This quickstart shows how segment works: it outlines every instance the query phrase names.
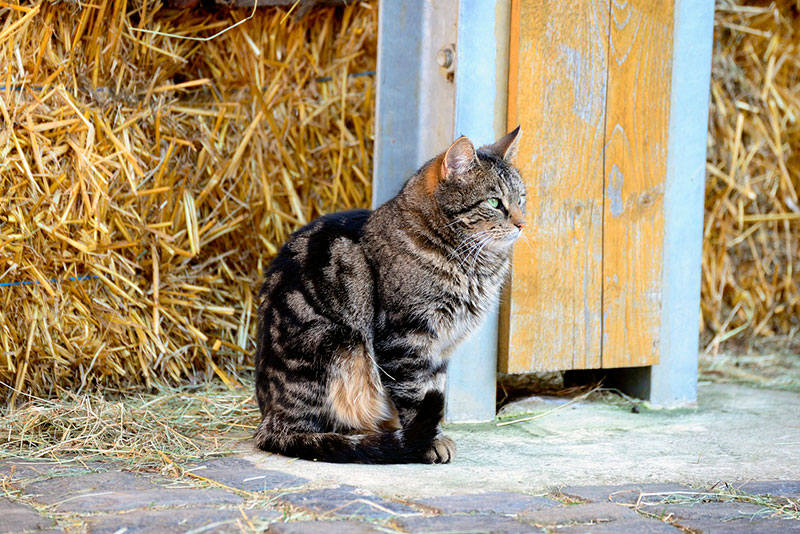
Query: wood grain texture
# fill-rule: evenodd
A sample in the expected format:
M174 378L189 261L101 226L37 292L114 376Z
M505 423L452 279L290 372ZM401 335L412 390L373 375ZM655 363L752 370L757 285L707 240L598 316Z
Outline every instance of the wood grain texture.
M603 262L603 325L602 364L603 368L642 366L658 363L658 341L661 315L664 215L664 193L666 170L672 55L672 33L674 0L611 0L606 127Z
M523 132L517 160L528 189L526 242L517 243L510 286L507 291L500 323L500 370L510 372L595 368L600 366L601 332L603 169L603 150L604 146L609 0L582 0L578 2L549 2L542 0L515 0L512 5L509 99L509 128L521 124Z

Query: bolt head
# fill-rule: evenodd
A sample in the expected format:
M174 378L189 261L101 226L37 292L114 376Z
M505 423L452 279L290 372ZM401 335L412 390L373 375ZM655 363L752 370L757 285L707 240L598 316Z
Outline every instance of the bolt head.
M449 68L453 63L454 56L453 51L449 48L444 48L439 50L437 54L436 59L438 65L443 68Z

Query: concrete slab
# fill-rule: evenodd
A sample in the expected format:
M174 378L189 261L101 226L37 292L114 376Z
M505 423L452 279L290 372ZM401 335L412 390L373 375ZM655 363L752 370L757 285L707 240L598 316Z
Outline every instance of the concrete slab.
M520 491L535 495L572 485L675 483L697 487L707 487L721 481L740 484L744 481L798 480L800 472L800 395L792 392L762 390L727 384L706 384L699 387L698 409L632 411L630 405L618 405L608 402L579 402L532 421L500 427L492 423L473 425L448 425L445 430L458 444L458 453L453 463L446 465L413 465L391 466L341 465L301 461L251 450L242 455L257 466L307 478L317 487L331 487L345 482L387 497L423 498L476 492ZM553 410L553 403L540 403L533 414Z

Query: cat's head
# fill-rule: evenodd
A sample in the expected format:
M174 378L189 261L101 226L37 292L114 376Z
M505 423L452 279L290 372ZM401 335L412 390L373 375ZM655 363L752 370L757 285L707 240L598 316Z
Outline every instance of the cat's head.
M518 170L512 164L521 134L520 127L517 128L493 144L484 146L476 150L472 142L466 137L460 137L427 169L425 185L428 193L437 204L439 212L444 215L444 224L465 248L508 249L522 233L525 223L525 187Z

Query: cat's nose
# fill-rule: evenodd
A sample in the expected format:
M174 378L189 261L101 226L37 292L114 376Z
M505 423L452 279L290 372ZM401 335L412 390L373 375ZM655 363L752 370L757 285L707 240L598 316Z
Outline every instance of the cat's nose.
M523 229L526 225L525 221L515 221L514 224L520 231L523 230Z

